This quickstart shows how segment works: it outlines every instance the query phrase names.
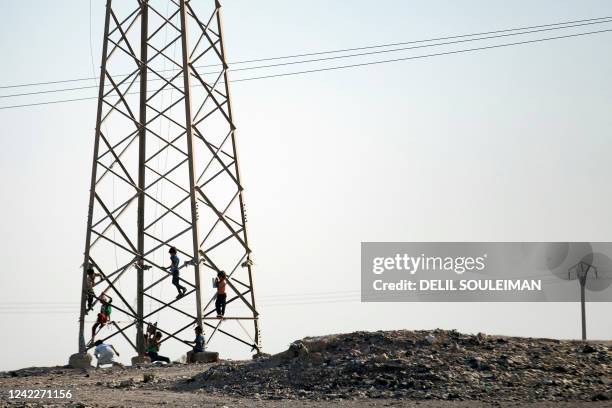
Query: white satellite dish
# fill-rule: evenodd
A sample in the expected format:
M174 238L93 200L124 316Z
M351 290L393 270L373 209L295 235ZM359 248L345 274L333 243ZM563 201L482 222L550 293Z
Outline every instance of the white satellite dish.
M527 242L522 244L522 251L527 260L528 263L537 269L546 271L558 268L566 259L569 254L570 244L565 242Z
M593 249L590 243L584 242L579 242L575 243L569 243L567 255L563 261L555 267L549 269L555 277L565 280L573 280L577 278L577 275L569 272L568 270L580 262L584 262L588 264L592 264Z

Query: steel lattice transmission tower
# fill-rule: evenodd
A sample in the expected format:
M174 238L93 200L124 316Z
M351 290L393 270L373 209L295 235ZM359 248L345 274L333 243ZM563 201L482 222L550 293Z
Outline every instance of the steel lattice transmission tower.
M117 1L107 0L85 251L79 337L79 354L88 350L89 326L85 327L86 309L86 270L91 266L103 277L94 287L96 304L104 292L112 297L114 329L101 332L95 339L105 340L120 334L141 357L144 353L143 326L155 322L166 340L192 340L192 329L199 321L205 329L207 343L216 338L235 340L259 352L260 338L252 275L252 260L247 237L243 190L239 170L219 0L149 0ZM227 318L222 321L216 318L211 278L221 269L228 274ZM189 289L184 297L175 299L176 289L171 285L168 249L175 246L181 259L181 284ZM95 316L99 305L89 315Z

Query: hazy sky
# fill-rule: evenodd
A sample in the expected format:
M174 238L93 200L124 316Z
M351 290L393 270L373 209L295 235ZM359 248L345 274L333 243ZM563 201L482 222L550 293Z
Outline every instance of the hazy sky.
M357 330L455 328L461 331L577 339L580 334L578 304L359 304L359 253L361 241L611 241L612 220L611 159L612 58L609 51L612 32L599 35L347 70L237 83L232 91L251 240L264 350L275 353L302 336ZM4 266L0 281L0 370L35 365L64 364L77 347L78 308L96 102L86 101L0 111L0 184L2 188L0 245ZM226 0L223 7L227 50L230 61L422 39L612 15L610 1L376 1L270 1ZM89 37L89 2L82 0L0 1L0 56L0 85L92 76ZM611 304L588 304L588 331L591 338L612 338ZM104 1L93 0L93 52L95 66L99 66ZM0 99L0 106L96 94L90 90L81 93ZM225 357L245 357L247 349L220 350ZM173 359L185 352L178 344L163 350ZM50 302L73 303L74 309L52 307ZM123 361L133 354L120 340ZM315 292L339 292L335 295L303 296ZM1 88L0 96L17 91ZM416 50L401 56L430 53Z

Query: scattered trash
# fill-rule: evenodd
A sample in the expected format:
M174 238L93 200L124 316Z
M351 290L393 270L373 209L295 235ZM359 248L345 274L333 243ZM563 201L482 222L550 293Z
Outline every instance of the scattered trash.
M499 337L482 334L468 335L453 331L435 330L431 331L415 331L363 332L308 338L293 342L286 351L268 357L261 356L250 361L226 362L208 368L205 372L177 385L178 390L199 390L260 399L287 399L332 400L362 398L392 398L454 400L477 400L486 402L507 401L527 403L541 401L579 401L608 400L610 388L605 379L609 377L612 360L612 347L603 344L526 338Z

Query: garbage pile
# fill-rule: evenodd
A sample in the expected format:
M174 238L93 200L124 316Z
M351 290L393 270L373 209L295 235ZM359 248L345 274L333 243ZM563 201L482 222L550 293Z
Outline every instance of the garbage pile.
M276 355L259 357L247 362L223 362L175 385L178 390L201 390L265 399L308 399L312 400L378 398L499 401L533 402L538 401L587 401L612 399L612 346L604 343L584 343L576 341L489 336L484 334L468 335L453 331L435 330L431 331L399 331L359 332L319 337L308 337L291 344L288 350Z

